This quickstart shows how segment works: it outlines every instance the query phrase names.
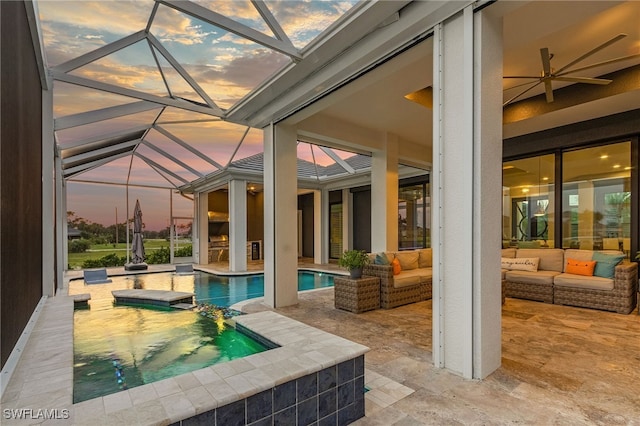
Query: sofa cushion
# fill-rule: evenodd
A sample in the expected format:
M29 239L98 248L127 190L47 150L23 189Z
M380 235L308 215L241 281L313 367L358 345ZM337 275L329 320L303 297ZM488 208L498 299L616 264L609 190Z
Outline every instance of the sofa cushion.
M420 284L420 278L424 275L424 271L420 269L415 269L413 270L403 271L398 275L394 276L393 284L394 288L399 288L411 286Z
M615 275L615 267L625 258L625 254L611 254L597 251L593 253L592 260L597 261L593 275L604 278L614 279Z
M560 274L560 272L552 271L538 270L537 272L523 271L506 271L506 278L508 281L529 284L541 284L552 285L554 282L554 277Z
M390 265L391 263L386 254L382 252L381 253L377 253L374 258L373 263L377 265Z
M417 269L419 264L418 260L419 258L419 251L403 251L401 252L395 252L395 258L399 260L402 270L410 270Z
M515 270L532 271L534 272L538 270L539 258L501 258L501 267L505 269L511 270Z
M501 253L501 257L504 258L515 258L516 256L517 249L514 247L512 248L506 248L502 249Z
M517 249L516 258L525 258L540 257L538 268L540 270L562 272L564 264L564 249L541 248L543 249Z
M393 273L395 276L399 275L402 271L402 269L399 260L394 258L391 262L392 270L393 268Z
M419 254L418 264L419 268L425 268L432 267L432 249L430 248L425 248L427 249L422 249L418 250Z
M592 276L596 265L596 261L588 260L578 260L567 257L565 265L565 272L569 274L581 275L586 276Z
M504 280L506 279L506 272L508 272L508 270L506 269L501 269L501 279Z
M564 287L581 288L599 290L612 290L614 287L614 280L600 277L579 275L567 273L557 275L554 279L554 285Z
M423 283L427 283L432 281L432 268L419 268L417 271L419 272L420 282Z
M567 259L572 259L580 261L588 261L592 260L592 257L594 252L593 250L577 249L565 249L565 259L562 272L566 272Z

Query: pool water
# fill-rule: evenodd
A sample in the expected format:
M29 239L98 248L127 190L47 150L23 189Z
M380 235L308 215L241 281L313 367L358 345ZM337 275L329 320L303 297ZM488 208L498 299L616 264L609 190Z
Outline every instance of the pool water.
M228 306L243 300L264 296L263 275L224 277L196 271L193 275L177 275L173 273L144 274L111 278L113 283L86 285L81 280L70 282L69 294L91 292L90 309L77 309L74 313L74 403L105 395L189 372L215 364L254 354L269 349L260 343L228 326L221 315L212 319L196 311L150 306L115 305L111 290L139 288L193 292L197 303ZM333 286L333 275L300 271L298 287L303 290Z

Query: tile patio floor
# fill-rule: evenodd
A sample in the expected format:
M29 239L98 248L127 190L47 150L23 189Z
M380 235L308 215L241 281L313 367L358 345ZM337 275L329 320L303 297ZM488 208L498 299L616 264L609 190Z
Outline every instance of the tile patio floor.
M333 288L301 294L299 305L275 310L281 314L370 347L365 359L367 385L381 385L379 390L366 393L366 417L357 421L355 425L491 425L514 424L539 425L640 425L640 317L635 311L628 315L553 305L508 298L503 308L502 323L502 366L483 381L465 380L454 374L433 367L431 361L431 300L388 310L378 310L357 314L333 309ZM245 305L245 311L252 312L267 308L257 303Z

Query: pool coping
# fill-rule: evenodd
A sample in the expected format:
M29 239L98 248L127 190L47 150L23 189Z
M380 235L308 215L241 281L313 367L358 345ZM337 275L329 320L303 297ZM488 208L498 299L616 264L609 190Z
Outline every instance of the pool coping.
M272 311L266 311L234 317L236 323L281 346L270 350L112 394L73 404L73 298L64 294L47 299L2 398L3 413L7 410L22 410L30 416L25 420L3 417L3 424L36 424L50 421L40 410L48 410L48 415L70 424L168 424L200 414L364 354L368 351L367 347L283 316Z

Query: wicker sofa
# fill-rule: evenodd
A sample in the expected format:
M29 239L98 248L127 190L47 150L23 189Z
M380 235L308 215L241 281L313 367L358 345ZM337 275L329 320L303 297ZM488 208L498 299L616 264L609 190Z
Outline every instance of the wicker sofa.
M571 274L566 272L567 259L574 259L581 261L591 260L595 251L572 249L523 249L510 248L502 250L502 259L539 259L538 269L534 271L510 270L502 269L502 277L506 296L557 304L598 309L628 314L636 307L638 286L638 265L634 262L624 261L615 266L613 278ZM602 252L598 253L622 254L618 252Z
M401 271L398 275L394 275L392 265L375 264L376 253L370 254L372 263L363 268L363 276L371 276L380 278L380 292L381 308L388 309L407 304L430 299L432 294L432 249L426 249L413 250L383 253L390 264L395 258L400 262Z

